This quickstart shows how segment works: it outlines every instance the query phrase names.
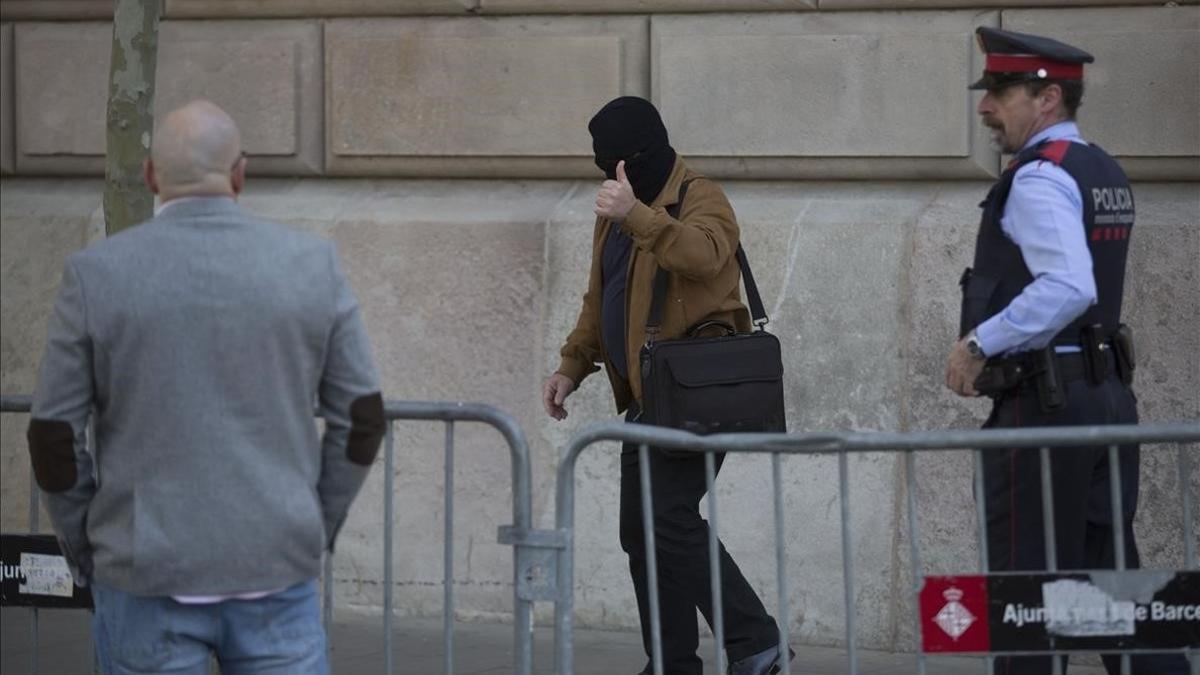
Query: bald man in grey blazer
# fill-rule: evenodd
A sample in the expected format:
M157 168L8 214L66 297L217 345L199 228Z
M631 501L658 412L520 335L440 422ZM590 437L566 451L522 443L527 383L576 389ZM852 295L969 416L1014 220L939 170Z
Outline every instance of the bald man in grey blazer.
M216 654L224 673L323 673L328 672L315 583L323 551L330 549L377 452L386 425L377 375L359 308L330 241L249 215L236 204L245 182L245 160L234 120L212 103L196 100L167 115L157 126L144 179L162 203L154 219L69 256L51 319L28 434L34 472L60 543L78 583L91 586L96 609L92 628L105 673L150 672L206 673L210 654ZM312 413L315 402L326 422L320 437ZM94 447L85 442L89 418L94 424Z

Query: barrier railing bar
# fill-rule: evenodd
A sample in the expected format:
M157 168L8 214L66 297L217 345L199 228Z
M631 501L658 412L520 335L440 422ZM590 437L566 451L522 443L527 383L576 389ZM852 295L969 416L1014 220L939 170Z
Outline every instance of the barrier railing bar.
M394 483L394 425L392 419L387 420L385 434L384 504L385 516L384 541L384 615L383 620L384 642L384 672L388 675L393 673L392 628L393 608L393 570L394 542L393 529L394 507L393 503Z
M916 615L914 637L915 641L914 650L916 655L918 675L926 675L926 660L922 650L922 637L924 629L919 608L919 594L924 581L919 554L919 534L917 510L917 492L915 454L914 450L906 450L905 454L906 498L910 535L910 551L913 580L913 596L918 602L914 602L914 611Z
M656 447L699 452L710 450L773 452L788 454L830 454L835 452L862 453L899 450L915 450L928 451L1003 448L1018 446L1077 446L1136 443L1175 443L1200 441L1200 423L1156 423L1140 425L1111 425L1095 427L1036 427L977 430L950 430L900 433L882 432L808 433L797 434L735 433L698 436L680 430L616 422L595 422L587 426L574 437L564 454L577 453L595 441L610 440L649 444Z
M649 596L651 619L652 662L654 675L663 675L660 604L659 602L657 562L649 456L649 446L643 442L639 447L639 471L646 565L647 589Z
M974 460L974 498L976 510L980 573L986 575L989 571L989 555L987 535L986 498L984 479L983 450L976 450L972 452ZM986 675L992 675L994 668L994 657L986 656L984 666Z
M6 395L0 395L0 412L27 413L31 412L32 399L31 395Z
M453 587L454 572L453 557L454 453L454 421L445 421L444 500L444 582L443 635L444 645L443 672L447 675L453 675L454 592Z
M714 635L716 672L725 672L724 657L724 634L723 605L721 593L722 579L721 560L719 554L719 542L715 485L715 455L711 452L706 452L704 457L705 461L706 482L709 510L709 533L708 537L712 602L713 633Z
M850 675L857 675L858 671L856 643L856 634L853 571L853 552L851 538L850 507L849 499L847 457L846 452L839 452L838 457L839 479L839 493L841 516L842 554L843 559L844 589L846 608L846 634L849 670ZM783 658L788 657L784 653Z
M782 667L781 675L790 675L790 649L788 633L790 611L788 600L788 579L786 569L786 542L784 522L784 510L782 480L781 456L777 453L772 453L772 464L775 526L778 605L779 624L778 622L780 659Z

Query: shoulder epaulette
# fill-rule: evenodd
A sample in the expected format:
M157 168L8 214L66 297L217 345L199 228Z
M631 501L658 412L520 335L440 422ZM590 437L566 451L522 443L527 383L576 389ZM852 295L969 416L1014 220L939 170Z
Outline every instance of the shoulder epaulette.
M1071 141L1067 140L1055 140L1044 144L1039 148L1038 156L1052 162L1056 165L1061 165L1066 153L1070 147Z

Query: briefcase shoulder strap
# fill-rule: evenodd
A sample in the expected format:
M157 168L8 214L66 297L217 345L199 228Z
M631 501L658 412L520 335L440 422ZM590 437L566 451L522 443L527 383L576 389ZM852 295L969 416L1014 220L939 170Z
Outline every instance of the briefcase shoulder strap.
M750 307L753 322L761 330L769 321L758 288L745 252L740 242L736 254Z
M740 241L736 255L749 303L753 321L761 330L769 321L747 257ZM666 297L669 272L658 266L655 276L652 293L652 301L646 324L646 342L651 343L660 330L663 305ZM690 178L681 184L677 202L666 209L671 217L678 220L680 212L688 187L697 178Z

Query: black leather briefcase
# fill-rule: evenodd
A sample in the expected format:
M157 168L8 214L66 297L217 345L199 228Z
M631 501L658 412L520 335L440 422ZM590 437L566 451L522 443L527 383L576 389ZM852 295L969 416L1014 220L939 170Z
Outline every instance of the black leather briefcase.
M699 434L786 430L782 360L779 340L764 329L768 320L744 250L739 246L736 253L756 330L742 334L723 322L703 322L689 330L689 336L697 335L716 325L726 333L717 337L694 337L665 341L653 341L661 324L661 315L669 274L660 267L656 273L651 307L646 326L647 341L640 353L643 406L639 422L681 429ZM680 203L686 191L686 183L680 194Z

